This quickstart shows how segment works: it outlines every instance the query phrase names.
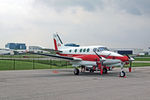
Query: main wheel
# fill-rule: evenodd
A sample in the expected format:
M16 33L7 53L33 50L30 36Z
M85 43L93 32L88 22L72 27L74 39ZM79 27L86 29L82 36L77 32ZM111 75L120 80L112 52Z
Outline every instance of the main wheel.
M126 73L123 71L120 72L120 77L125 77Z
M107 68L103 68L103 73L106 74L107 74Z
M79 75L79 70L80 69L76 68L74 70L74 75Z
M90 69L90 72L93 73L95 71L92 69Z

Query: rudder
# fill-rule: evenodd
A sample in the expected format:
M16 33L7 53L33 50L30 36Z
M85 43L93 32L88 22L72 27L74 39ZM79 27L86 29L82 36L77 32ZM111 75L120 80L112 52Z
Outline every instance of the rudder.
M54 41L55 50L57 51L63 48L64 47L63 43L58 34L55 34L53 35Z

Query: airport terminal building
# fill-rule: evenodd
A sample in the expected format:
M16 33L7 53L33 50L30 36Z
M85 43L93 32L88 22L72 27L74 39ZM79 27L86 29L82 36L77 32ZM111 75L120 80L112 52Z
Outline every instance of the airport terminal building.
M111 52L112 51L116 52L123 55L129 54L127 55L139 55L143 53L144 52L143 49L137 48L111 48Z
M27 48L25 43L7 43L5 46L5 48L9 49L18 50L26 50L26 48Z
M38 53L42 53L42 47L36 46L29 46L29 51L31 52Z

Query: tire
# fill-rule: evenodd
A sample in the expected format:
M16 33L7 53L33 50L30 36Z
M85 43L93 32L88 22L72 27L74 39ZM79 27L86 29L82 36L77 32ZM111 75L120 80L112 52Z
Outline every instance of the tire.
M123 71L121 72L120 73L120 77L125 77L126 75L127 74Z
M88 70L92 73L95 71L92 69Z
M107 68L103 68L103 73L106 74L107 74L108 71Z
M80 69L76 68L74 70L74 75L79 75L79 70Z

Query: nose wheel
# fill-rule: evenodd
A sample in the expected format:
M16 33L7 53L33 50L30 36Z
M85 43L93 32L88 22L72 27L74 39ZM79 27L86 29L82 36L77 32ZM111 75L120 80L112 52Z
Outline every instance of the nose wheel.
M79 70L80 69L76 68L74 70L74 75L79 75Z
M126 75L127 74L123 71L120 72L120 77L125 77Z

